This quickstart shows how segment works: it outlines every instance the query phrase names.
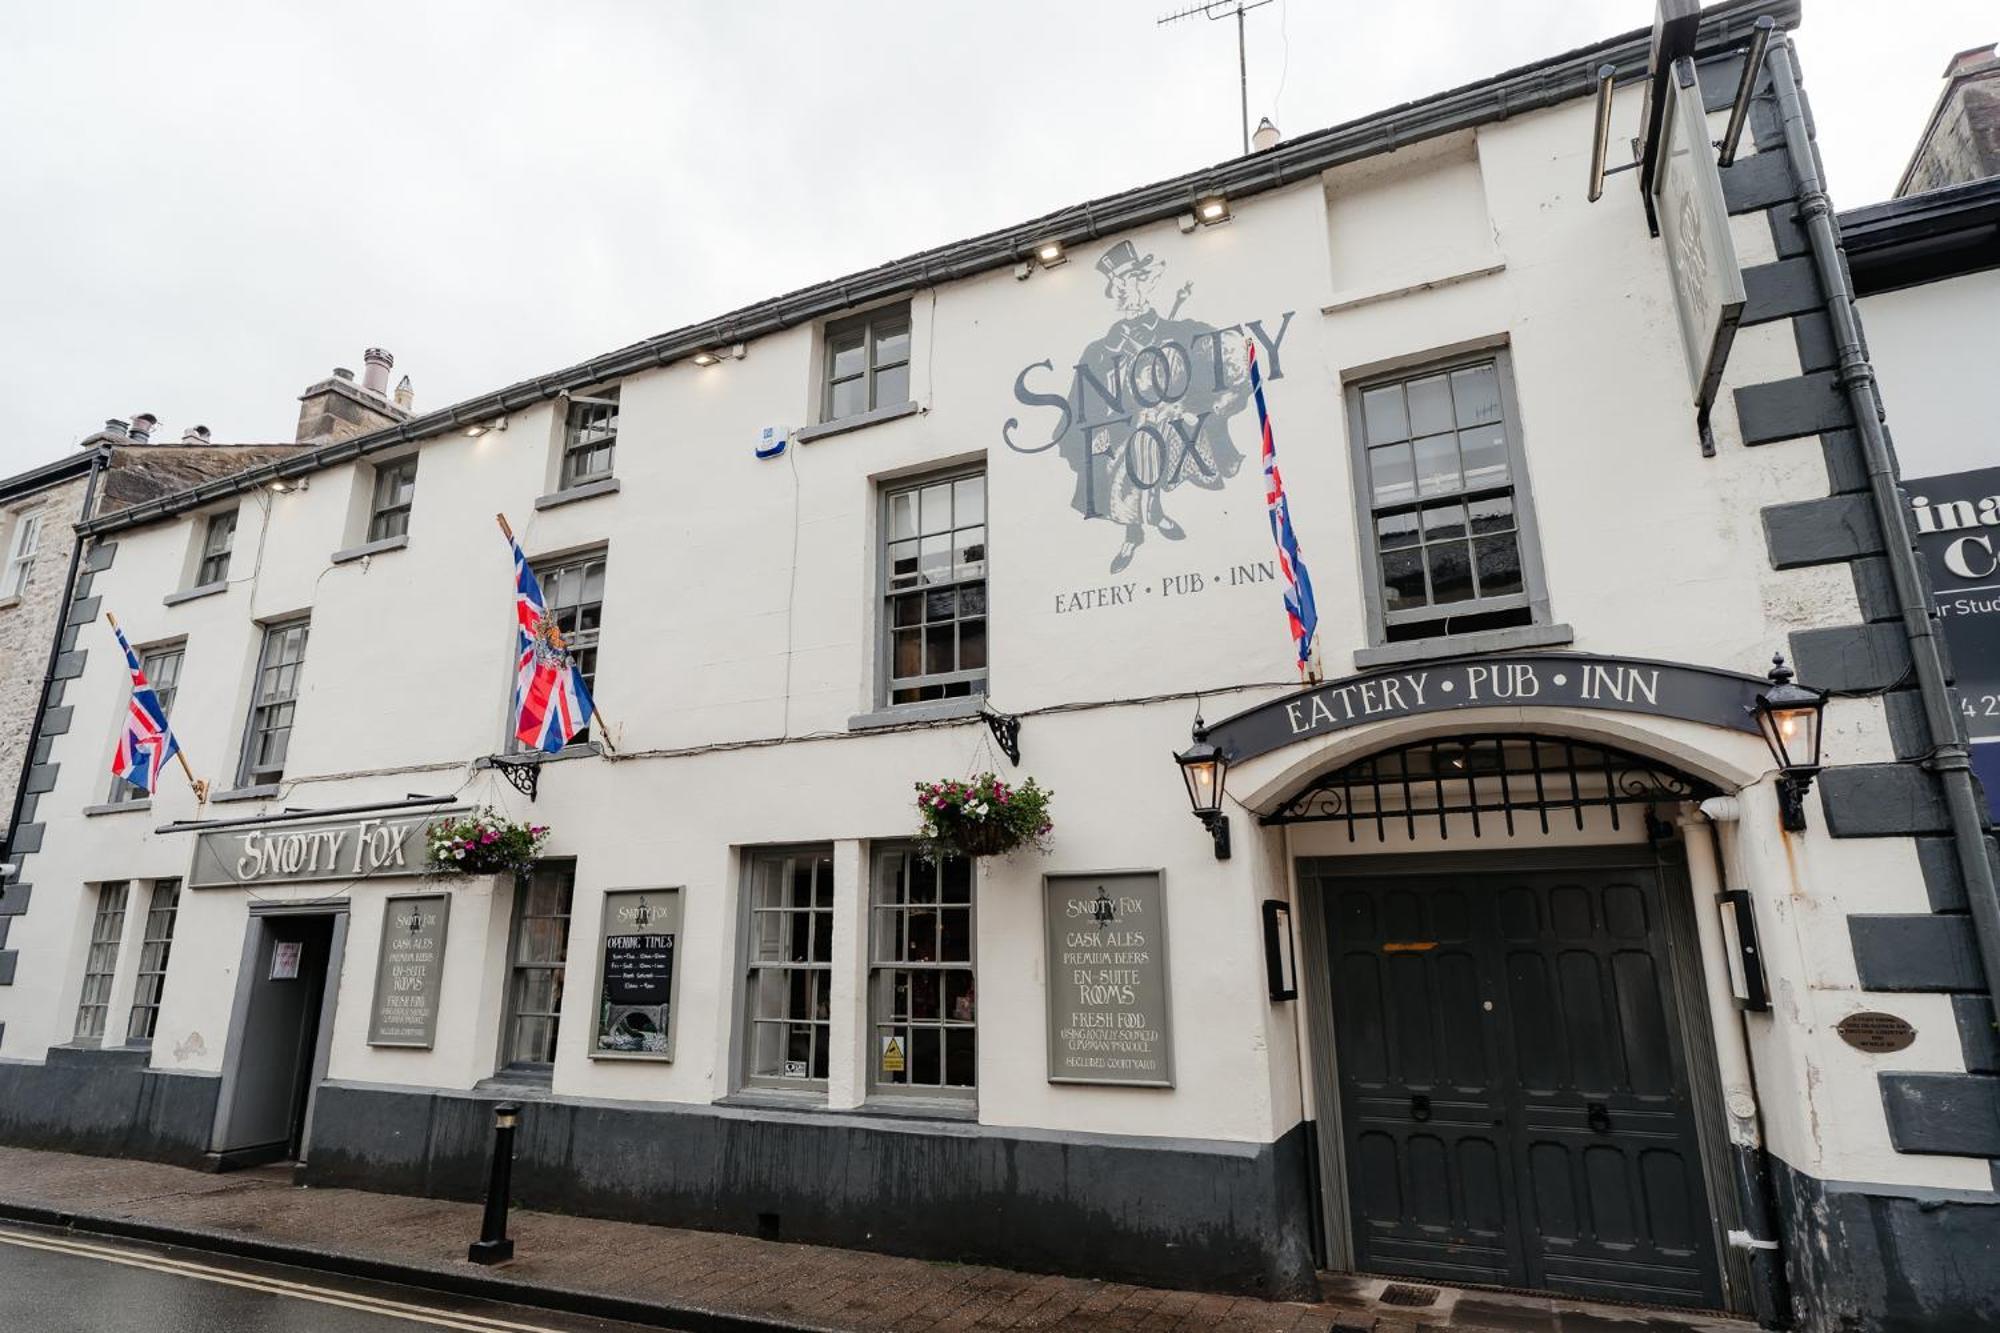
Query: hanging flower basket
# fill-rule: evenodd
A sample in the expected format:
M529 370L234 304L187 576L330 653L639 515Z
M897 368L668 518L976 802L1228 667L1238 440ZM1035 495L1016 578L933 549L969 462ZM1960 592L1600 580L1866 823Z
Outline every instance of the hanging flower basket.
M1045 851L1047 838L1052 830L1049 809L1052 794L1031 779L1012 786L990 771L969 780L948 779L914 784L921 818L920 838L935 851L978 857L1002 855L1029 844Z
M551 831L545 825L519 823L503 818L487 807L471 813L434 822L428 829L429 874L435 877L466 877L499 874L520 875L528 873Z

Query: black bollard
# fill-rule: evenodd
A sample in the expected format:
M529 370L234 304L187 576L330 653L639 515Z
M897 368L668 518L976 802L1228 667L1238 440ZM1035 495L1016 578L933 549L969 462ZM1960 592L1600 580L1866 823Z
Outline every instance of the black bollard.
M471 1262L490 1265L509 1261L513 1256L513 1241L506 1236L510 1193L514 1135L519 1119L520 1105L504 1101L494 1106L495 1139L480 1239L469 1246L468 1257Z

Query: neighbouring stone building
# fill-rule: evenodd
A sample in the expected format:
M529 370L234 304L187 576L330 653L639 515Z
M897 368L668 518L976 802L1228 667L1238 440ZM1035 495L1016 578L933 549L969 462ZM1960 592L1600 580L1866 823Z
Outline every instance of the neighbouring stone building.
M2000 175L2000 55L1993 44L1960 52L1951 59L1943 75L1946 81L1895 192L1897 198Z
M1091 1276L1304 1297L1327 1269L1731 1311L1813 1329L1987 1327L2000 1317L2000 1138L1990 979L2000 973L2000 905L1957 695L1948 687L1789 40L1796 0L1667 3L1656 25L1345 125L740 309L427 413L360 422L336 383L306 451L85 522L89 596L69 617L93 646L61 698L67 724L33 772L40 835L7 899L17 966L0 993L0 1139L227 1167L289 1159L301 1181L476 1198L498 1103L522 1104L515 1197L535 1206ZM127 695L99 616L108 609L179 684L169 718L216 794L118 792L104 771ZM917 785L988 769L1055 791L1047 851L966 857L914 842ZM502 514L601 712L550 755L512 742L520 606ZM481 806L551 830L531 871L467 877L429 863L428 830ZM1299 682L1262 456L1265 411L1318 617L1314 676ZM203 565L217 522L239 533L233 565Z

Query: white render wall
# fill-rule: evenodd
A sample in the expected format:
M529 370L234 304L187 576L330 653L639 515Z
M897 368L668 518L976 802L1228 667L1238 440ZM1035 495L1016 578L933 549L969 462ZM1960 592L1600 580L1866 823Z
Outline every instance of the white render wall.
M169 608L200 525L194 514L126 533L94 588L140 643L187 638L175 727L200 771L231 786L262 621L311 610L313 626L284 796L205 812L230 816L449 793L554 826L549 853L578 862L567 1007L554 1085L560 1095L704 1103L731 1091L740 849L760 844L834 842L838 907L834 1105L854 1104L864 1086L858 967L866 844L913 830L912 782L996 765L977 724L858 736L847 720L876 707L877 491L883 479L984 459L991 498L991 702L1009 712L1200 693L1211 720L1273 694L1293 676L1276 583L1230 586L1229 570L1271 558L1251 409L1233 419L1244 468L1219 492L1180 487L1164 501L1187 539L1149 538L1127 571L1108 572L1121 529L1071 510L1072 475L1055 452L1022 454L1003 442L1045 440L1051 412L1015 401L1015 376L1062 394L1074 357L1114 319L1095 263L1113 237L1023 281L999 271L914 297L913 415L754 459L756 431L810 421L821 347L810 328L766 337L715 368L681 364L623 380L617 494L538 512L561 429L552 406L515 413L504 431L425 443L407 549L336 567L328 555L352 544L367 465L329 468L300 493L245 498L228 593ZM1161 307L1187 283L1186 317L1285 329L1268 394L1299 537L1316 582L1327 673L1345 675L1365 638L1341 382L1365 369L1480 340L1507 339L1554 620L1574 627L1576 649L1760 672L1790 629L1859 619L1845 570L1771 571L1758 510L1828 488L1815 441L1744 450L1726 389L1714 420L1720 455L1700 457L1661 256L1627 176L1585 204L1590 108L1578 101L1237 203L1231 224L1184 234L1168 223L1123 237L1162 263ZM1053 853L985 863L979 880L980 1120L985 1124L1257 1142L1286 1131L1303 1112L1297 1016L1265 999L1258 901L1290 893L1285 839L1236 812L1237 857L1216 863L1167 755L1186 743L1192 698L1028 716L1022 767L1057 792ZM1893 1154L1867 1058L1838 1045L1829 1025L1852 1007L1892 1008L1925 1034L1898 1068L1960 1068L1942 999L1856 995L1845 912L1914 910L1923 892L1907 842L1833 845L1821 827L1781 843L1756 740L1684 724L1566 717L1543 710L1520 720L1553 729L1617 726L1625 742L1749 791L1727 874L1758 893L1779 1007L1748 1021L1769 1141L1792 1164L1822 1177L1984 1186L1984 1163ZM198 812L173 775L149 811L92 816L125 694L101 624L44 819L34 910L14 926L20 975L0 997L6 1057L35 1058L70 1035L93 882L184 874L192 839L151 830ZM1040 875L1132 867L1166 871L1177 1087L1169 1092L1047 1084ZM491 516L504 510L535 558L609 544L597 694L624 756L549 764L535 805L469 762L502 746L513 639L509 561ZM329 1071L333 1078L464 1088L493 1070L506 908L484 885L454 902L437 1052L374 1051L362 1042L383 895L415 884L358 885ZM673 1064L588 1059L601 892L671 884L686 894ZM188 890L152 1060L162 1068L220 1069L249 894ZM1892 757L1879 704L1842 700L1829 711L1828 759L1849 763ZM1288 751L1246 768L1231 789L1262 810L1337 752ZM1730 370L1734 385L1798 373L1783 324L1744 331ZM1734 220L1745 265L1772 258L1762 215ZM1420 734L1419 723L1349 735L1340 755ZM1630 137L1639 99L1624 97L1611 138Z
M1870 356L1878 375L1903 476L1922 478L2000 465L2000 437L1995 434L1990 406L1993 380L2000 371L2000 336L1996 336L1996 310L2000 310L2000 270L1988 270L1869 296L1858 303L1866 329Z

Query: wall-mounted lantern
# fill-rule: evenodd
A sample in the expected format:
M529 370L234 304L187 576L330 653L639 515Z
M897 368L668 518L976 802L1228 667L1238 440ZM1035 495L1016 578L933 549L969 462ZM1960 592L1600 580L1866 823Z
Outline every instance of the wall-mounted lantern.
M1175 755L1176 762L1180 765L1194 814L1211 833L1216 860L1226 860L1231 856L1229 819L1222 809L1228 763L1221 750L1208 740L1205 726L1198 714L1193 727L1192 743L1188 749Z
M1794 684L1794 673L1786 666L1783 654L1775 654L1769 678L1771 687L1757 696L1754 710L1759 727L1779 769L1777 781L1783 828L1796 833L1807 828L1804 799L1821 767L1822 716L1828 692Z

